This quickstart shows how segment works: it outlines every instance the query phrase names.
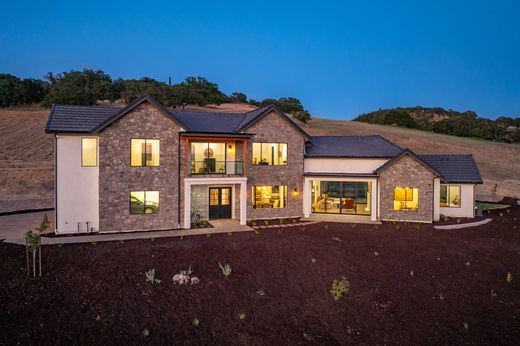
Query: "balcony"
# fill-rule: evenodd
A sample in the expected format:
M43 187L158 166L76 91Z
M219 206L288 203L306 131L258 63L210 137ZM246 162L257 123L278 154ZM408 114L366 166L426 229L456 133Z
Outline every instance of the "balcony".
M189 161L189 175L192 176L244 176L244 161L219 161L209 158L207 158L202 161Z

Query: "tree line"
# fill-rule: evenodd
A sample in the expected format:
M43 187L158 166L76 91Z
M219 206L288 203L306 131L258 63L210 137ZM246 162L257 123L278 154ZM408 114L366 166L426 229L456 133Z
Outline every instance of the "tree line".
M110 75L100 70L86 69L82 71L73 71L56 74L49 72L43 80L31 79L22 79L10 74L0 74L0 107L7 107L26 104L38 103L43 107L49 108L53 104L80 105L94 105L97 101L108 100L112 102L123 99L127 104L144 93L149 94L167 107L179 107L183 109L188 105L206 106L211 104L218 105L228 102L237 102L248 103L260 107L271 104L275 105L282 111L305 123L312 118L310 113L304 108L299 99L292 97L287 97L276 99L267 98L261 101L248 100L247 95L241 92L234 92L228 95L222 92L217 84L210 81L203 77L188 77L180 83L172 84L170 79L168 83L163 82L147 77L139 79L112 79Z
M480 117L473 111L460 112L438 108L413 107L412 108L381 109L374 112L363 114L354 119L356 121L410 128L433 132L435 133L466 137L470 137L500 142L511 143L520 143L520 118L504 117L500 117L495 120Z

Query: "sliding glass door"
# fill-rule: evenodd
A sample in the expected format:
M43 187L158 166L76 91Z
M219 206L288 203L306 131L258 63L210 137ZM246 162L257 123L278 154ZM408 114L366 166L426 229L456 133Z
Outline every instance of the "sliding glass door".
M342 214L363 215L370 215L370 198L371 182L360 182L320 181L315 180L312 184L312 213Z

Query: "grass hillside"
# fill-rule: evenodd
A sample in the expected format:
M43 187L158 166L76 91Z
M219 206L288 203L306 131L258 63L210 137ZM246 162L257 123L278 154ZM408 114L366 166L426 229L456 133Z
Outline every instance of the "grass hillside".
M15 210L29 208L49 207L53 205L53 136L43 133L49 111L35 106L6 109L0 109L0 192L2 197L0 201L0 211ZM493 184L498 184L497 194L520 197L520 145L507 144L436 134L414 130L357 122L316 118L306 125L302 124L303 128L312 135L358 135L379 134L403 147L407 147L418 153L474 154L486 184L478 187L479 198L490 197ZM216 107L187 107L187 109L212 111L245 112L255 108L246 104L224 104Z

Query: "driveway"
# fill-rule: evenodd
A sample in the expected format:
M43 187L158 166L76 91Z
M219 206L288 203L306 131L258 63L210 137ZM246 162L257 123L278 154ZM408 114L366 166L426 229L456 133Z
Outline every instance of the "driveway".
M39 224L42 220L45 213L48 217L50 222L50 230L54 229L53 228L54 218L54 211L48 211L44 212L38 212L22 214L0 216L0 240L11 238L23 238L26 232L30 230L34 230Z

